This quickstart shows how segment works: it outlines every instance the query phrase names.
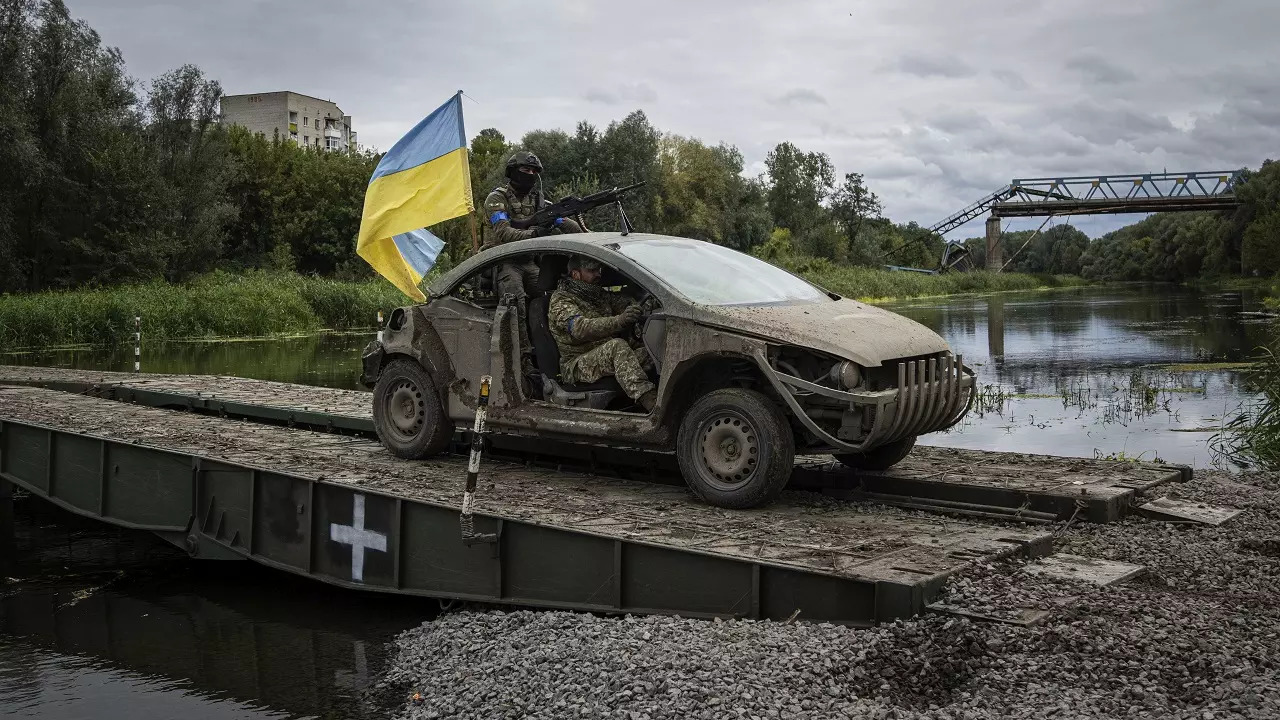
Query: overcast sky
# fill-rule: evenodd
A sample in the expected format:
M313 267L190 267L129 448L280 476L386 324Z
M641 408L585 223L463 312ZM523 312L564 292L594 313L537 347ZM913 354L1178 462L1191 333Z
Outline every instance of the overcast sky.
M744 154L750 176L762 172L764 156L780 140L830 154L839 173L863 172L892 219L930 224L1018 177L1257 167L1266 157L1280 157L1280 1L1102 0L989 2L905 0L795 2L662 0L612 1L254 0L67 0L72 11L100 32L106 44L120 47L132 76L145 80L188 61L200 66L230 94L290 90L334 100L353 119L363 144L383 149L459 88L477 101L463 104L468 135L493 125L513 141L532 128L572 128L582 118L602 127L639 107L662 131L735 144ZM1132 220L1112 217L1073 220L1092 235ZM1015 230L1038 226L1039 219L1020 219L1006 225ZM978 220L957 236L982 234Z

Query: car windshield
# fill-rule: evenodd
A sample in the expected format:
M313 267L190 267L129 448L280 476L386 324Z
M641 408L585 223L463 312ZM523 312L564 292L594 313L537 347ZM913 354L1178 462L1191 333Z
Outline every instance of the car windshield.
M751 305L831 301L830 297L819 289L792 274L761 260L725 247L706 242L654 238L620 243L618 251L642 266L691 301L706 305Z

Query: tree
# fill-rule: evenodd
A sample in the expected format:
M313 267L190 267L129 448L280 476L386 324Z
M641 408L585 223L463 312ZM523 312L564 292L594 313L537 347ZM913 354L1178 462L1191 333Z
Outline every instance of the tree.
M221 87L217 81L206 79L200 69L192 65L185 65L157 78L152 84L147 102L148 115L147 138L153 157L155 175L162 183L162 191L156 194L152 227L157 241L164 243L165 278L174 281L211 269L222 254L229 225L237 218L239 208L228 201L228 191L237 179L238 169L229 151L226 128L217 123Z
M824 211L822 203L830 192L834 182L834 170L828 155L816 152L804 153L789 142L782 142L766 158L767 175L769 180L768 204L775 226L791 229L793 235L802 236L820 223Z
M708 147L697 140L670 135L663 139L660 154L659 188L656 220L658 229L665 233L726 244L733 227L728 221L739 200L742 190L742 156L731 146Z
M881 204L877 196L865 185L863 175L859 173L846 173L844 182L834 193L831 204L831 211L837 224L847 237L847 254L850 258L868 256L870 249L862 242L861 231L867 221L880 217L882 210Z
M642 182L647 184L629 195L625 204L629 217L637 227L652 228L657 226L657 198L659 194L659 154L661 135L651 124L643 112L637 109L621 121L611 122L595 145L596 161L587 165L590 174L598 178L602 186L612 187Z
M1280 273L1280 162L1266 160L1258 172L1249 175L1239 188L1238 193L1243 205L1242 211L1248 223L1241 234L1241 271L1246 274L1269 275Z
M556 182L573 180L579 173L567 163L573 155L571 145L573 139L563 130L534 130L525 134L520 143L519 149L528 150L538 156L543 165L542 181L547 189Z
M0 16L0 51L6 59L0 83L0 126L13 133L5 135L0 208L0 256L6 260L0 274L0 290L67 286L93 277L79 260L85 248L94 248L129 220L116 214L132 215L121 189L103 181L137 170L114 167L112 162L137 162L139 157L132 146L137 123L133 90L118 50L103 48L97 34L83 22L72 19L61 0L24 2L5 1Z

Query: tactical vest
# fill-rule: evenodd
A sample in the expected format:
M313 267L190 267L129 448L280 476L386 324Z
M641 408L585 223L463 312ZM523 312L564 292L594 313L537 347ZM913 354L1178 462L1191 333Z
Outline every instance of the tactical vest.
M509 184L505 184L496 188L494 192L500 193L505 199L508 209L508 215L510 220L522 220L530 217L545 204L538 189L533 189L522 199L518 198L513 188Z

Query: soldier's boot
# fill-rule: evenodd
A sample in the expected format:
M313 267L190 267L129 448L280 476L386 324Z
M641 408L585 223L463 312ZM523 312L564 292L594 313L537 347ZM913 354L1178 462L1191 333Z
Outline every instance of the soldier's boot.
M656 403L657 396L656 389L653 389L646 392L637 399L637 402L647 413L652 411Z

